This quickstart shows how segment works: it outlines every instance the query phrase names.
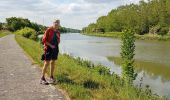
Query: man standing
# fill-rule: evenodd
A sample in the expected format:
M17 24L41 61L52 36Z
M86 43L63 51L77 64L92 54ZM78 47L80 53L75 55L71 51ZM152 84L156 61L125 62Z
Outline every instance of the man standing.
M53 26L50 27L46 30L42 39L42 43L44 44L44 54L42 56L42 60L44 60L44 65L42 71L42 76L40 82L40 84L47 85L50 83L52 84L56 82L56 81L53 74L54 73L55 63L56 59L57 61L59 51L59 47L58 46L60 42L60 34L59 30L60 24L60 20L56 20L53 22ZM48 83L45 78L45 75L47 68L50 64L50 82Z

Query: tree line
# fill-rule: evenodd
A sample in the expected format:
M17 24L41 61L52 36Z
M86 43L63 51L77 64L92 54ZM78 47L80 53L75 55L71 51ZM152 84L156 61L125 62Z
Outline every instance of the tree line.
M41 25L34 22L32 22L28 19L27 18L15 17L9 17L11 18L6 18L6 23L0 23L0 30L8 30L14 32L18 30L22 29L26 27L34 29L38 34L43 34L47 27L48 26ZM80 32L80 30L68 28L62 27L60 27L60 31L63 33L70 32Z
M96 23L92 23L82 29L82 32L86 33L90 33L95 32L95 33L102 32L122 32L126 27L133 28L135 31L135 33L141 35L151 33L149 34L154 34L163 35L170 34L170 0L151 0L145 1L143 0L138 3L140 4L132 4L120 6L117 8L110 11L107 16L102 16L97 19Z

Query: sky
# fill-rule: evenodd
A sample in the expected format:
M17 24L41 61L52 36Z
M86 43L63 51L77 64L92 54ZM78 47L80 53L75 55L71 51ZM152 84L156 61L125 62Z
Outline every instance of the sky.
M1 0L0 7L0 22L5 22L5 18L12 17L12 16L19 17L27 18L33 22L34 22L48 26L52 25L52 22L56 19L60 19L61 23L62 26L70 28L80 29L86 26L91 23L96 22L97 18L101 16L106 15L113 9L117 8L118 6L133 3L137 3L141 0Z

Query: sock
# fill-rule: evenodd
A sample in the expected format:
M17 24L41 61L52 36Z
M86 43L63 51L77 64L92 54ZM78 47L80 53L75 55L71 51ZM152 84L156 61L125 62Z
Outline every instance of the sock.
M51 76L49 77L53 79L55 77Z
M43 80L45 80L45 77L43 76L40 78Z

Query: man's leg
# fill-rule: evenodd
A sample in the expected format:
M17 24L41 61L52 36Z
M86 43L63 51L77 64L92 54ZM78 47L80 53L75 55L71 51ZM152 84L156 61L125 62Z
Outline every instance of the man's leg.
M47 68L49 65L50 61L44 61L44 65L42 71L42 78L40 79L45 79L45 75Z
M51 60L50 65L50 78L55 78L53 77L54 75L55 64L55 60Z
M45 74L48 66L50 62L48 61L44 61L44 65L42 71L42 76L40 82L40 84L46 85L50 84L46 81L45 77Z

